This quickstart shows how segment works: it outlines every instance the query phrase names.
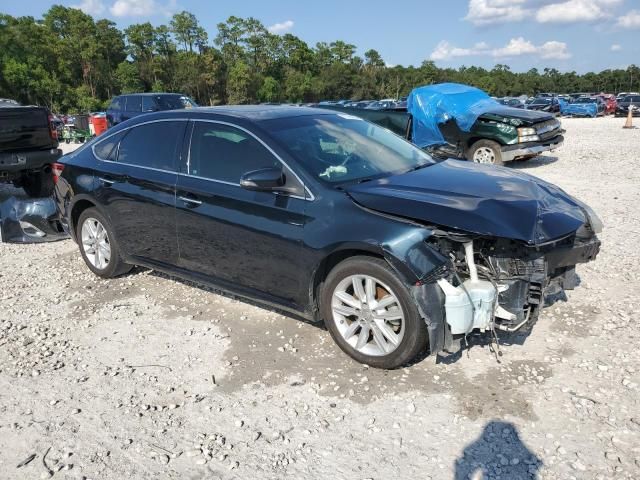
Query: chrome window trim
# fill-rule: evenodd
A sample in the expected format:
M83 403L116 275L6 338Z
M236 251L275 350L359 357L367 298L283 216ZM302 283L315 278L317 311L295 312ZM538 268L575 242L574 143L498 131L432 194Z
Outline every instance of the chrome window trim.
M303 187L306 193L309 197L302 197L298 195L285 195L291 198L296 198L308 201L314 201L315 197L311 191L294 170L268 145L259 137L249 130L236 124L220 120L202 119L196 118L198 119L192 119L195 129L195 123L200 122L213 123L225 125L234 128L236 128L248 134L255 139L273 155L298 181ZM233 185L240 187L240 183L235 183L214 179L199 177L190 174L188 168L187 175L189 176L226 184ZM191 138L190 138L188 161L190 163ZM191 135L193 135L193 131L192 129Z
M293 174L303 187L309 196L308 198L297 195L289 195L273 192L275 194L306 201L314 201L315 197L310 190L291 167L274 151L262 140L252 132L236 124L218 120L183 118L175 118L171 119L160 119L147 121L132 125L112 133L101 139L90 147L94 157L101 161L110 163L117 164L177 175L199 179L241 188L240 184L221 180L213 179L176 171L161 169L105 159L97 155L95 151L96 146L111 137L136 127L153 123L172 121L191 121L193 125L189 139L189 146L187 158L187 172L189 172L190 166L191 142L194 128L196 122L218 123L242 130L250 135L260 143L282 164ZM119 150L119 143L117 147Z
M151 167L147 167L136 165L129 164L122 162L116 162L102 158L96 154L95 149L96 146L111 137L136 127L153 123L172 121L189 121L189 118L176 118L172 119L160 119L143 122L133 125L127 127L112 133L97 141L91 147L94 157L102 161L113 163L119 163L124 165L135 166L142 168L147 168L155 170L159 170ZM161 171L167 171L166 169Z

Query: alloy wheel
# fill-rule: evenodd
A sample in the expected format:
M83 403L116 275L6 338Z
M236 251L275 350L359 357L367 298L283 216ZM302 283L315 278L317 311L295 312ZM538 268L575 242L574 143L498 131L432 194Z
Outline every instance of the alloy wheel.
M88 261L97 269L102 270L108 266L111 258L111 248L107 232L101 222L94 218L90 217L84 221L81 231L82 248Z
M480 147L475 150L473 157L473 161L477 163L491 164L495 164L495 154L491 148L487 147Z
M352 275L345 278L338 284L333 293L331 306L333 318L338 331L349 345L362 354L373 356L388 355L397 349L401 342L404 335L405 325L405 318L399 299L388 286L372 276L366 275Z

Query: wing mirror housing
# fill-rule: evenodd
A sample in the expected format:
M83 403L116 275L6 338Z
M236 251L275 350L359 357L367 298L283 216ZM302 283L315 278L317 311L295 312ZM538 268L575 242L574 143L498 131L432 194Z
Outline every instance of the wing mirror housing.
M241 187L248 190L257 191L285 192L288 190L284 187L286 180L284 173L281 168L275 168L271 167L247 172L241 176L240 183Z

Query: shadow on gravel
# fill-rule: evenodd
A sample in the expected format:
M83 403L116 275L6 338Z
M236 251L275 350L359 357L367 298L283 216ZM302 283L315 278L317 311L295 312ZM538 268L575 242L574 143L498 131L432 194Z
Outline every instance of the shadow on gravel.
M525 480L537 478L537 473L543 465L542 460L535 455L522 441L515 425L509 422L495 420L487 423L479 438L465 448L461 455L455 462L455 471L454 480L479 480L497 478L502 478L512 480Z
M529 159L511 161L508 165L515 169L527 169L539 167L552 164L558 161L558 157L554 156L539 156Z

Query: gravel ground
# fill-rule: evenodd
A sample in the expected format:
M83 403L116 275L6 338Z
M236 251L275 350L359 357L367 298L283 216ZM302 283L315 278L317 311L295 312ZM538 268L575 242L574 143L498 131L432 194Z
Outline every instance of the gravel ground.
M568 299L545 310L530 333L502 338L502 357L497 358L486 344L476 341L460 355L438 364L429 358L397 371L379 371L357 364L339 351L325 330L149 270L137 269L123 278L106 281L91 275L71 240L41 245L0 245L0 479L62 478L81 479L165 478L358 479L418 478L425 479L640 479L639 305L638 289L640 216L640 130L622 130L623 118L564 119L567 141L558 153L511 166L554 182L591 205L605 221L602 251L596 262L579 268L582 284ZM0 187L0 200L19 191Z

